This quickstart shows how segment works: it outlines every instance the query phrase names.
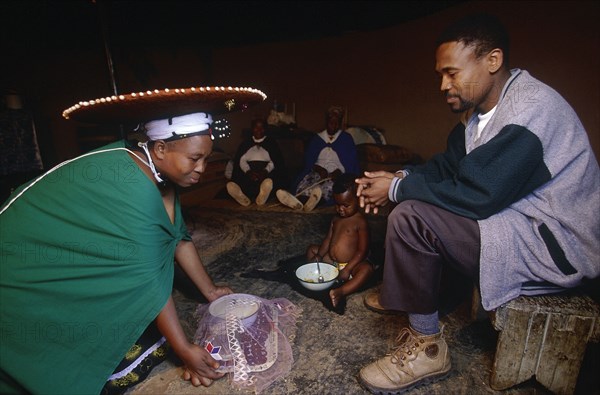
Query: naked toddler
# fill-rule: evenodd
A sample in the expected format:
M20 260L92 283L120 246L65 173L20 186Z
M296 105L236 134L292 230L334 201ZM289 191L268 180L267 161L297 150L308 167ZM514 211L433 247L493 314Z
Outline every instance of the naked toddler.
M308 262L318 260L336 265L340 270L338 279L344 283L335 289L330 290L329 295L334 308L348 295L362 287L374 272L374 265L367 260L369 249L369 232L368 223L365 216L359 209L359 203L356 193L355 175L349 174L344 174L337 178L332 189L337 215L332 219L328 233L320 245L310 245L307 250Z

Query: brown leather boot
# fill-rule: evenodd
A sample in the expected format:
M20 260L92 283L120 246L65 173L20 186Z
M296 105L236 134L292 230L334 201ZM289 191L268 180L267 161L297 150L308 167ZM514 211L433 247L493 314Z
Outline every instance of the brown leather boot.
M443 337L443 328L440 333L426 336L418 333L410 328L403 328L396 340L397 345L393 352L363 368L359 374L359 382L371 392L379 394L400 394L413 388L443 379L450 373L451 364L447 345Z
M373 292L366 295L363 300L365 307L372 311L383 314L391 314L398 315L403 313L400 311L394 310L390 310L383 307L379 302L379 292Z

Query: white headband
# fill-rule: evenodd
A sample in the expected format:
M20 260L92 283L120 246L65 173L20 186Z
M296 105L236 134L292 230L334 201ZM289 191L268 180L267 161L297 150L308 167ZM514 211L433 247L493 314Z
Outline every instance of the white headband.
M211 131L210 126L213 121L211 115L204 113L194 113L187 115L165 119L150 121L144 125L146 135L151 141L176 139L188 137L192 135L210 135Z

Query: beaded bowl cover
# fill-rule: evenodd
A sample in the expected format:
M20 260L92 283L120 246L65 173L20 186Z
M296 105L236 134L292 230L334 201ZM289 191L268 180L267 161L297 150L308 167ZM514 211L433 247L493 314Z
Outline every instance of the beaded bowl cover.
M301 314L301 310L285 298L269 300L246 294L231 294L220 298L209 304L199 306L196 312L198 327L193 341L207 350L221 365L218 371L227 373L231 384L236 389L250 390L259 393L273 382L290 372L293 361L291 343L295 337L296 323Z
M64 110L62 114L64 118L89 123L110 123L141 122L158 119L165 119L197 112L204 112L213 115L220 115L246 109L265 100L267 96L260 90L248 87L192 87L175 89L151 90L140 92L135 92L123 95L116 95L79 102Z

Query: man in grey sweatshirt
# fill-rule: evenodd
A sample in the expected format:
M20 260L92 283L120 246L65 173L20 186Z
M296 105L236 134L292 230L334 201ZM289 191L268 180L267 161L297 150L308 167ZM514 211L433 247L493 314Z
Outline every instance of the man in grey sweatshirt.
M448 374L451 366L449 352L438 321L439 281L443 265L451 265L473 278L480 288L483 308L492 310L518 296L550 293L578 286L600 275L600 216L600 171L585 130L573 109L557 92L522 70L508 68L509 40L504 27L496 18L488 15L467 16L445 30L439 40L436 55L436 70L442 79L440 87L452 112L469 114L466 125L459 123L449 135L446 150L423 165L405 168L396 173L372 172L357 180L360 199L367 212L390 201L398 203L389 215L383 283L380 294L367 295L364 302L372 309L408 312L410 326L401 330L395 352L365 367L360 371L359 380L369 390L379 393L399 393L426 382L436 381Z

